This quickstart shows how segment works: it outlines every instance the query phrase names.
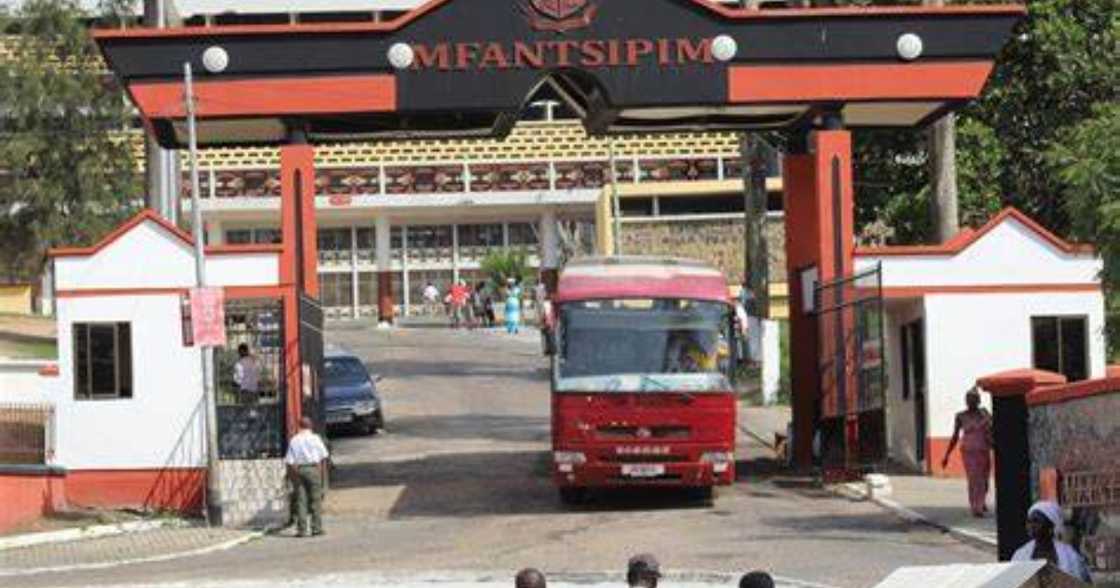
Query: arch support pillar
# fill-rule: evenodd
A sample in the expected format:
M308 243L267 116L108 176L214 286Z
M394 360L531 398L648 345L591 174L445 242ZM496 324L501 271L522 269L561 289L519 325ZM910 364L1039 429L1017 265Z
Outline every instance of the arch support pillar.
M812 465L814 436L821 416L822 390L820 328L813 306L814 286L848 276L853 272L854 220L850 131L842 128L809 131L805 148L785 156L783 172L788 283L790 287L790 337L793 432L792 447L795 466Z

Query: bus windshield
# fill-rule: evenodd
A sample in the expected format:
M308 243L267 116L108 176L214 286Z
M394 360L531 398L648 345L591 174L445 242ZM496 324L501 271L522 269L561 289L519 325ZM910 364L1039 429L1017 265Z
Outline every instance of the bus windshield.
M730 306L722 303L681 299L610 299L572 302L561 305L557 339L559 345L554 373L556 392L630 392L731 391L729 371L734 364Z

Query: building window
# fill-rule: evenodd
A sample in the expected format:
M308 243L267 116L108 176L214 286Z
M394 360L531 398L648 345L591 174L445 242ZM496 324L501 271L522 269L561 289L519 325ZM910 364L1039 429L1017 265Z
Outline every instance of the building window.
M503 226L499 223L492 224L470 225L460 225L458 229L459 235L459 243L460 247L469 247L494 248L503 246Z
M253 237L251 229L238 229L236 230L227 230L225 234L225 244L235 245L248 244L253 243Z
M75 398L81 400L131 398L133 389L131 335L129 322L115 323L73 323L73 334Z
M529 223L509 223L509 245L514 247L519 246L536 245L538 242L535 225Z
M1085 316L1042 316L1031 317L1033 368L1064 374L1069 381L1085 380L1088 376L1088 322Z
M280 244L282 241L282 235L280 230L275 228L263 228L259 229L255 229L253 233L253 241L257 244Z
M326 308L337 307L350 308L353 302L352 275L348 272L343 273L319 273L320 289L320 298L322 306Z

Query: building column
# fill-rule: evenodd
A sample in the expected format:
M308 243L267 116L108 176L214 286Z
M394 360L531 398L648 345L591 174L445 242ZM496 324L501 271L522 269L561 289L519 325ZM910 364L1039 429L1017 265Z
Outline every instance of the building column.
M209 220L204 223L207 237L206 242L207 245L219 245L224 244L224 235L222 223L218 220Z
M302 361L300 355L298 306L300 292L314 298L319 297L317 238L315 207L314 148L299 141L280 146L282 252L279 271L281 284L285 291L283 298L284 319L285 379L287 387L287 429L289 433L297 432L302 414Z
M812 462L813 438L820 420L824 387L819 368L821 364L819 335L823 331L829 338L844 331L843 324L819 330L817 317L813 312L813 284L826 283L851 274L853 266L853 208L851 162L851 136L848 130L811 130L801 152L791 152L784 160L785 212L788 283L790 287L790 336L794 464L808 467ZM843 395L854 397L854 389L844 390L830 383L827 400L844 402ZM839 318L843 322L847 313L839 312L822 319L829 321ZM847 378L834 378L835 383Z
M380 325L388 326L393 322L394 314L394 303L392 293L391 248L391 226L388 216L378 216L375 225L375 259L378 278L378 319Z
M459 271L460 261L458 229L457 224L451 224L452 250L452 284L458 284L460 277Z
M357 227L352 225L350 228L350 233L351 253L350 257L352 302L351 306L352 314L352 318L356 319L359 318L359 284Z
M547 289L548 294L551 295L557 290L558 274L561 264L561 251L556 212L552 210L545 210L542 214L540 222L540 266L541 278Z
M408 224L401 225L401 256L402 278L402 313L407 319L410 309L410 284L408 250Z

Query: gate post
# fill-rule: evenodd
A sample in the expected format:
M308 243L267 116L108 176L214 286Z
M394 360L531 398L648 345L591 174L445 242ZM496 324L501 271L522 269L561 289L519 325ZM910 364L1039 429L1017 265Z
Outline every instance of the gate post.
M1027 511L1032 504L1031 489L1031 466L1028 427L1029 423L1026 395L1038 387L1065 383L1065 378L1059 374L1033 369L1022 369L997 373L977 379L976 385L992 396L993 418L993 442L996 486L995 490L998 561L1008 561L1015 550L1029 539L1026 531Z
M790 334L794 464L802 467L812 465L813 438L819 418L820 392L822 388L816 316L811 315L812 284L804 283L812 277L818 285L849 275L853 272L854 226L850 131L840 127L834 116L828 129L809 131L806 143L785 156L783 172L788 283L790 287Z
M301 416L302 383L302 362L299 345L299 294L304 293L318 299L319 291L318 277L317 228L315 214L315 185L314 148L306 143L301 133L292 133L292 141L280 147L281 215L282 250L279 270L280 282L285 291L283 296L285 377L287 406L286 424L288 433L298 430Z

